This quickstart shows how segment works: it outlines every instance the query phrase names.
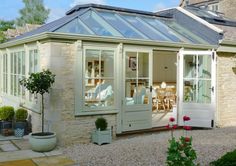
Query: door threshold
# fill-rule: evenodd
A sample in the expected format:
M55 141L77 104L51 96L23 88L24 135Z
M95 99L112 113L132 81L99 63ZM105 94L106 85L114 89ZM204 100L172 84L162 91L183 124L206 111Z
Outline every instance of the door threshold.
M130 131L126 131L115 135L118 137L126 136L130 135L143 134L155 132L165 131L169 131L169 129L168 129L164 126L162 127L155 127L147 129L136 130Z

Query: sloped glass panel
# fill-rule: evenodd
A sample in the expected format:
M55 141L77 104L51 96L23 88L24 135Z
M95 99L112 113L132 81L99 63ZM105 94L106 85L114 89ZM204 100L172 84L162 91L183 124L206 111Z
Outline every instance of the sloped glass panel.
M98 11L99 15L100 15L110 24L116 29L124 35L124 37L131 38L144 38L139 34L133 29L126 24L118 18L116 16L114 13L102 11Z
M126 20L137 29L150 38L150 39L164 41L172 41L169 38L162 34L155 31L151 28L149 27L145 24L140 21L134 16L129 15L121 14L122 18L124 18Z
M207 44L207 42L190 31L180 25L173 21L169 20L161 20L163 23L167 25L174 30L186 38L192 42L196 44Z
M85 24L94 32L98 35L105 36L113 36L112 34L105 26L98 22L94 13L95 12L90 11L88 12L87 12L81 16L80 17L84 24Z
M181 39L178 37L177 36L174 32L174 31L164 24L158 20L153 18L143 17L140 18L142 19L152 26L163 34L165 35L173 41L176 42L180 42L184 40L182 39Z
M56 30L56 32L71 33L86 34L92 34L87 31L89 30L85 30L87 29L80 23L79 23L78 19L75 19L71 21L60 28Z

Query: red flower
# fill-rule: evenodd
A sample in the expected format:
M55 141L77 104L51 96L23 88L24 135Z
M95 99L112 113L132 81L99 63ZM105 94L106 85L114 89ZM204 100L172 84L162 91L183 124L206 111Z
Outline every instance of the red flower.
M186 130L191 130L191 126L184 126L182 127Z
M173 125L172 129L177 129L178 125Z
M191 139L189 137L185 137L185 142L190 142Z
M174 117L170 117L169 120L170 122L174 122L175 120L175 118Z
M170 125L169 124L165 127L168 129L170 129Z
M186 116L184 116L183 119L185 121L189 121L190 119L190 117Z

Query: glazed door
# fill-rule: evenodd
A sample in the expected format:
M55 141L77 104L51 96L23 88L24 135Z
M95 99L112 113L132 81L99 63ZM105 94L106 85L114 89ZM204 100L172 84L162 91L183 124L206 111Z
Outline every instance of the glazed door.
M123 62L123 70L124 68L123 77L123 101L122 130L127 131L144 129L151 128L151 123L152 103L151 99L152 83L152 50L143 51L139 50L135 51L125 49L124 53Z
M184 125L182 117L185 115L189 116L192 119L186 124L194 127L203 127L210 128L214 126L215 99L216 89L215 90L216 77L215 79L216 73L216 55L214 51L188 51L180 50L178 57L178 84L179 88L178 95L179 96L178 101L178 121L179 125Z

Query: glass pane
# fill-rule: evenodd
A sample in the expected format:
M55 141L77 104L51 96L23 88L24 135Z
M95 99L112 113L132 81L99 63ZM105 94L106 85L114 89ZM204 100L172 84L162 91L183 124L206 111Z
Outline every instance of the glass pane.
M199 80L198 85L198 103L211 103L211 81L209 80Z
M98 35L105 36L112 36L111 32L109 31L97 21L94 17L95 17L92 11L88 11L90 12L87 12L81 16L80 17L83 22L84 23Z
M195 78L196 76L196 57L198 56L192 55L185 55L184 58L184 78Z
M114 105L114 82L113 80L105 79L97 83L96 87L92 87L86 86L85 99L85 106L89 107L93 107L93 108L97 107L101 107L112 106Z
M126 78L135 78L136 80L137 74L137 52L126 52Z
M168 20L159 20L161 21L177 32L181 35L183 36L194 43L198 44L202 43L200 44L206 43L207 45L207 42L190 31L182 26L178 24L174 21Z
M14 60L14 55L15 54L11 53L11 65L10 63L11 69L11 73L13 73L14 63L13 58Z
M30 50L29 53L29 73L33 73L34 72L33 69L33 64L34 66L33 61L33 57L34 55L33 50Z
M196 92L197 94L196 90L197 84L196 86L196 81L192 80L184 80L184 97L183 101L186 102L195 102L197 101L196 96Z
M109 12L99 11L99 14L109 23L120 32L126 37L129 38L144 38L133 29L126 24L118 18L117 17L115 14Z
M18 52L18 57L17 55L18 63L18 74L21 74L22 60L22 56L21 52Z
M18 88L17 83L17 77L18 76L14 75L14 85L13 89L14 93L14 96L17 96L17 92Z
M173 41L175 42L179 42L184 41L178 37L177 38L176 32L175 32L170 28L163 23L156 19L152 18L145 17L141 17L141 18L153 27L169 38Z
M114 51L103 50L105 51L101 51L101 77L113 77L114 75Z
M157 31L155 31L139 20L134 16L126 15L122 14L122 17L125 19L137 29L147 36L151 39L156 40L166 41L170 41L170 39L166 37L162 34Z
M209 55L206 55L202 56L198 56L198 62L199 60L198 64L199 62L198 66L199 74L198 73L200 79L201 78L209 78L210 80L211 76L211 56Z
M139 52L138 55L138 76L144 78L148 78L149 76L149 54L147 53L143 53Z
M34 53L34 72L37 72L38 70L38 52L35 48Z
M14 75L11 75L11 87L10 92L12 96L14 94L13 90L14 92Z
M14 53L14 74L18 73L17 72L17 53Z
M60 28L56 30L56 32L71 33L86 34L92 34L87 31L89 30L85 30L87 29L77 20L79 19L75 19L73 20Z
M96 50L88 49L87 51L86 49L85 56L86 60L85 65L86 63L85 68L85 78L95 77L99 77L100 73L99 74L100 70L99 64L100 66L99 60L100 50Z
M138 80L138 81L134 79L130 79L126 80L126 87L125 91L126 105L143 104L148 104L149 102L148 98L149 86L149 81L148 79L144 80Z
M132 105L136 104L135 101L137 101L137 93L134 92L137 92L137 80L135 79L128 79L127 81L126 79L125 92L126 105Z
M138 80L138 84L137 93L138 91L136 98L137 96L137 100L136 103L139 104L149 104L149 98L148 98L150 90L149 79L140 79Z
M22 74L25 75L25 67L26 69L25 62L25 52L22 52Z

